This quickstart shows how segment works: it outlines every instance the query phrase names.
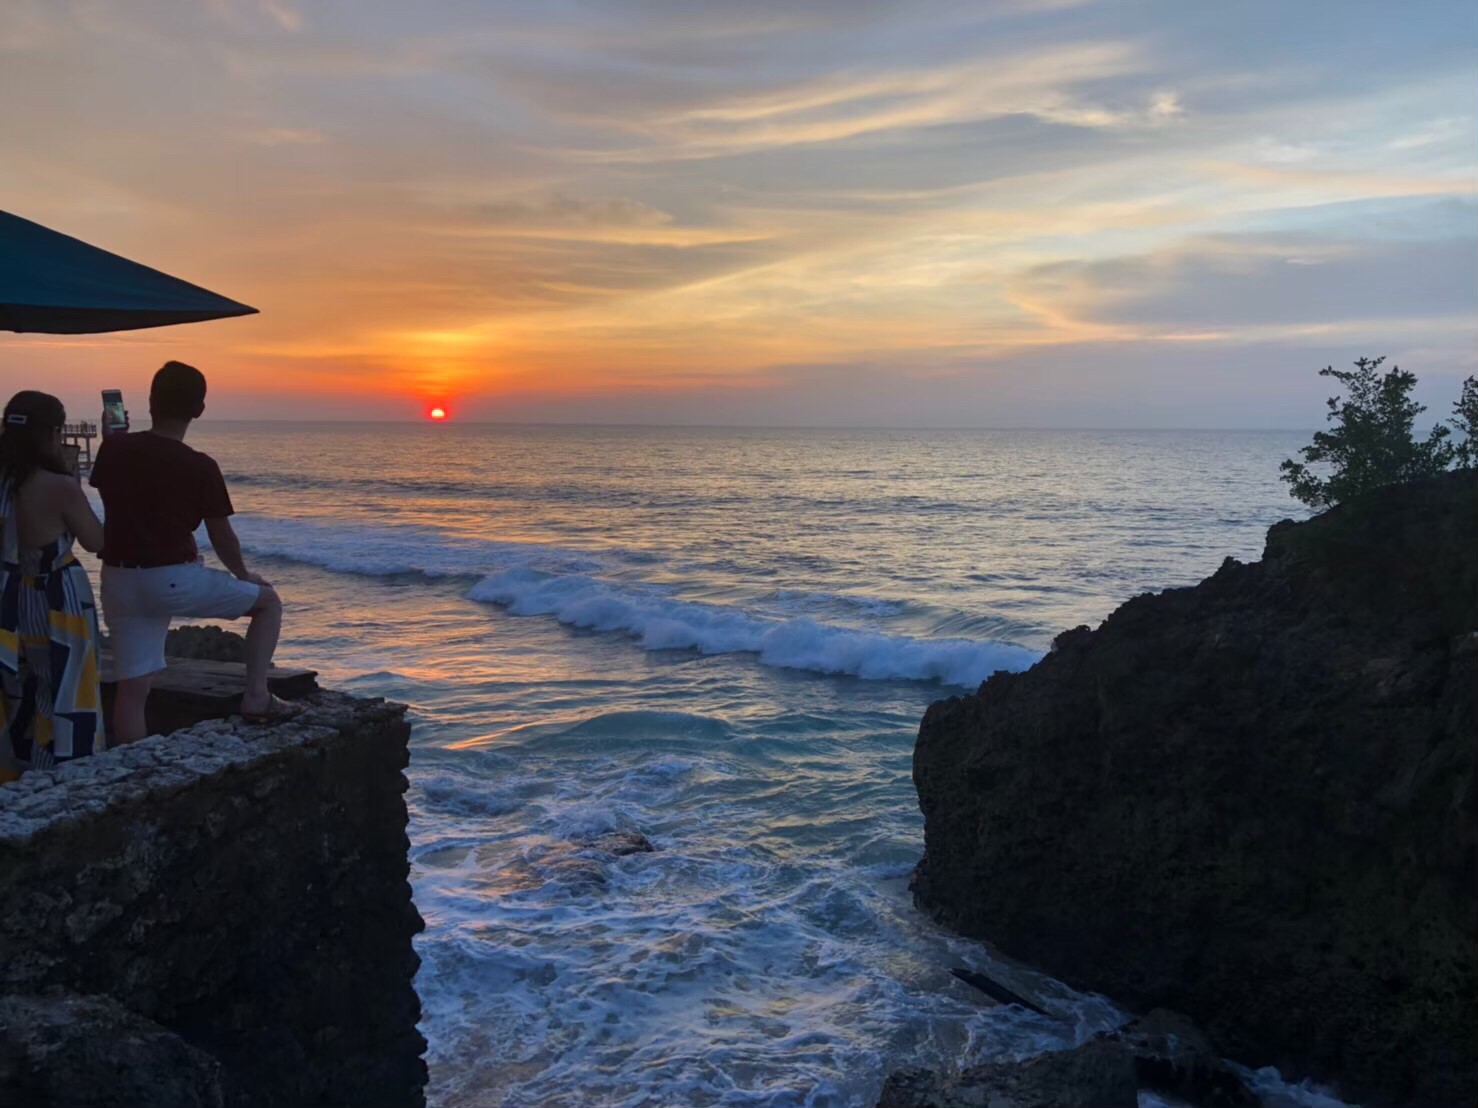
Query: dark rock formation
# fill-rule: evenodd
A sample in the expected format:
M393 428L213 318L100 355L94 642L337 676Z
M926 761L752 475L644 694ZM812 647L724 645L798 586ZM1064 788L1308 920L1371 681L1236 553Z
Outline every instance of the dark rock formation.
M1137 1086L1133 1054L1117 1041L1098 1037L1074 1049L1044 1054L1023 1062L1001 1062L972 1067L954 1075L940 1075L924 1070L901 1070L888 1076L876 1108L1137 1108Z
M1258 1101L1221 1057L1206 1036L1185 1016L1163 1009L1155 1009L1123 1030L1118 1036L1128 1044L1134 1055L1137 1082L1140 1088L1170 1095L1201 1108L1257 1108Z
M605 833L592 840L588 845L588 849L618 857L624 857L641 853L651 853L656 849L647 837L639 832L618 830Z
M243 635L214 625L182 625L169 630L166 637L165 654L170 657L215 661L244 663L246 659L246 643Z
M944 1075L914 1068L890 1074L877 1104L882 1108L1135 1108L1140 1089L1166 1094L1199 1108L1257 1108L1258 1100L1218 1056L1202 1034L1185 1017L1160 1009L1121 1031L1097 1036L1077 1047L1024 1060L989 1063Z
M203 1057L220 1063L230 1108L302 1108L309 1105L420 1108L425 1080L412 937L421 927L408 882L404 768L409 730L401 706L320 691L308 698L308 712L289 724L263 727L219 719L0 785L0 995L73 994L108 998L160 1032L135 1031L152 1057L178 1056L174 1079L196 1088ZM0 1105L174 1104L163 1099L126 1100L100 1086L45 1099L35 1063L41 1046L0 1033ZM53 1020L57 1041L114 1036L115 1009L94 1019L84 1010L72 1013L82 1032Z
M1304 523L1274 526L1259 564L1228 562L1201 586L1131 599L1097 629L1064 633L1049 656L1024 674L996 674L971 696L935 703L921 725L913 771L926 821L926 851L913 886L920 903L960 932L989 939L1004 952L1136 1008L1172 1007L1194 1016L1228 1057L1329 1080L1369 1104L1448 1106L1474 1103L1478 1085L1478 812L1473 760L1478 742L1478 473L1392 488Z
M7 1095L4 1103L31 1108L48 1105L82 1108L223 1108L227 1103L225 1075L219 1062L166 1029L132 1012L108 997L45 996L0 996L0 1089Z
M538 889L551 882L566 886L574 894L596 894L607 887L614 867L621 865L623 859L656 851L656 847L639 831L615 830L580 839L546 841L503 861L499 879L510 889Z

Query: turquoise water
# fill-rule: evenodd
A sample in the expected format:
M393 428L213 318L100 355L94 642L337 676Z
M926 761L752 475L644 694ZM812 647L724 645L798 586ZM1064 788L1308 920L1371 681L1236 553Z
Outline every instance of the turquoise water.
M870 1105L888 1068L1031 1053L1073 1041L1120 1018L1107 1002L1074 994L935 928L912 907L905 886L922 841L909 764L918 719L932 699L961 693L995 669L1027 666L1063 627L1096 622L1133 593L1197 582L1227 557L1256 558L1267 525L1298 512L1277 480L1277 467L1307 436L1254 433L768 431L333 425L205 424L191 438L218 458L232 483L245 547L290 603L283 654L349 690L407 701L415 724L410 797L416 899L428 927L418 946L434 1103L442 1108L490 1105ZM1060 1021L989 1006L948 974L958 964L991 970L1065 1017ZM657 851L617 858L590 845L612 829L645 833Z

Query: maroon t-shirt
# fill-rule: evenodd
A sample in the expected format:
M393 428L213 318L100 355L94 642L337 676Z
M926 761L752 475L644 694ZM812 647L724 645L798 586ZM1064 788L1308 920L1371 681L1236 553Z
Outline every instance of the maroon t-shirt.
M177 440L146 431L106 436L101 444L91 470L90 483L99 490L104 506L104 542L101 560L112 565L155 567L190 563L199 556L193 533L204 519L231 516L234 511L221 470L211 457Z

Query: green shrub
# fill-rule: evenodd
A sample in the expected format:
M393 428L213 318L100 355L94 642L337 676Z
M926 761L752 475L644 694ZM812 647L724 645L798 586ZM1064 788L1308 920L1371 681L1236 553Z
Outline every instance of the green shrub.
M1316 508L1328 507L1386 485L1418 479L1446 470L1456 455L1447 426L1436 426L1423 441L1414 437L1414 421L1426 408L1410 398L1417 377L1394 366L1382 374L1383 357L1357 359L1354 370L1337 370L1330 366L1320 371L1320 375L1334 378L1343 385L1349 395L1329 398L1327 418L1333 429L1314 433L1314 442L1300 451L1303 461L1285 460L1280 468L1294 498ZM1329 476L1320 478L1309 466L1327 465Z
M1478 468L1478 377L1470 376L1464 381L1460 397L1454 406L1454 418L1450 422L1454 428L1464 439L1455 447L1454 454L1459 468L1468 469Z

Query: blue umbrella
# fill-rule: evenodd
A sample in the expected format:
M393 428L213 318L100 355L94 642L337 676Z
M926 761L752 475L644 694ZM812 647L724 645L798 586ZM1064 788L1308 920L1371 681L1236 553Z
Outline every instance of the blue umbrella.
M72 334L119 331L255 314L258 310L6 212L0 211L0 330Z

